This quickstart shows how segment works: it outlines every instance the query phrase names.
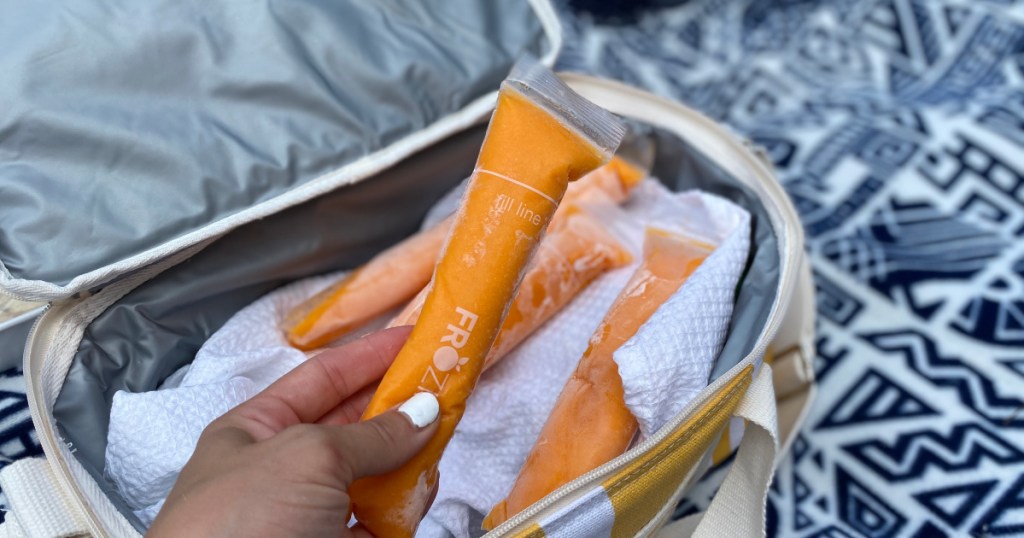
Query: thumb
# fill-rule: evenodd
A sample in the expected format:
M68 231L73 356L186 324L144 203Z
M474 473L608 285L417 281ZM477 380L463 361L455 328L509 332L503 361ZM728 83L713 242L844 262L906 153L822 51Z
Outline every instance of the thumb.
M354 480L365 476L383 474L399 468L423 448L436 432L437 418L439 414L439 405L435 396L427 391L416 394L396 409L384 413L370 420L335 428L338 443L342 446Z

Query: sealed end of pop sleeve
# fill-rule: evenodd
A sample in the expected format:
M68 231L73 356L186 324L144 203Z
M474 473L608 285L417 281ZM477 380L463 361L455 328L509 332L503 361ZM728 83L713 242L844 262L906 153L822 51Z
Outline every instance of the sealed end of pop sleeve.
M653 252L662 250L679 252L684 251L692 252L694 256L705 257L715 250L717 245L706 240L706 238L684 232L651 226L648 226L645 231L643 250L645 258L651 256Z
M636 122L629 122L623 139L617 151L616 156L629 163L642 173L638 180L645 178L653 168L656 156L656 146L651 128Z
M504 84L518 92L549 112L565 125L584 137L609 160L622 141L626 131L626 124L613 114L579 95L571 89L553 72L530 56L526 56L517 61Z

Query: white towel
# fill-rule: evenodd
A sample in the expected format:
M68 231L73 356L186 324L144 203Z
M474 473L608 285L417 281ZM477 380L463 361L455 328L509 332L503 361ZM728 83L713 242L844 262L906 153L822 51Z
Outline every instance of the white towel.
M117 392L112 407L105 469L136 513L147 525L152 520L191 453L203 428L217 416L253 395L304 360L308 355L289 347L277 327L280 319L294 306L335 280L338 274L300 281L267 295L234 315L202 348L180 382L146 393ZM441 479L438 496L416 535L427 537L454 535L461 537L480 535L479 521L506 494L563 386L602 317L634 270L636 265L609 272L595 281L566 308L482 377L440 465ZM623 377L627 403L638 418L643 434L650 434L692 399L708 383L708 375L722 345L731 310L734 290L745 261L749 245L749 217L744 210L720 198L696 192L674 194L653 181L645 181L622 211L606 211L602 218L629 244L639 261L643 230L647 225L695 230L721 245L633 338L614 355Z

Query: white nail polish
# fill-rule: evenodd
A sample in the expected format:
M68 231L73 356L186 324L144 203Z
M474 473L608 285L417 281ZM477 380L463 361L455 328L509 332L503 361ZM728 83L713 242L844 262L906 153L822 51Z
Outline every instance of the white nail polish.
M432 393L426 392L421 392L416 394L401 405L397 410L406 415L416 427L422 428L430 424L436 420L439 413L439 404L437 399Z

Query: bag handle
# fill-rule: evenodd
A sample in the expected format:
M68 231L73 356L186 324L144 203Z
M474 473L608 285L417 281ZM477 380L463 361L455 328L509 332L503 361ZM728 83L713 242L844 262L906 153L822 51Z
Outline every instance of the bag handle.
M734 414L748 423L732 466L706 512L691 515L671 523L662 528L658 536L668 537L691 536L695 538L709 538L721 536L765 536L766 498L773 475L775 457L778 446L778 422L771 367L764 363Z
M0 488L7 497L8 509L5 515L5 522L0 525L0 538L41 538L83 536L89 534L87 526L81 515L70 509L71 505L61 492L48 461L38 457L19 460L5 467L0 472Z

